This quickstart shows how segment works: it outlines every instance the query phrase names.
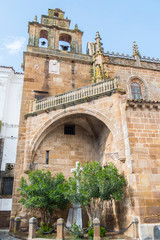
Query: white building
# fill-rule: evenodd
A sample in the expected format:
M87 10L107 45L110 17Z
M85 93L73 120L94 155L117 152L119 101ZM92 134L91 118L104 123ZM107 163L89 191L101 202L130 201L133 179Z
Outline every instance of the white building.
M12 67L0 67L0 227L6 227L9 225L9 221L12 201L12 193L14 170L14 165L16 158L16 154L18 134L18 130L20 114L21 101L23 82L24 77L22 73L16 73Z

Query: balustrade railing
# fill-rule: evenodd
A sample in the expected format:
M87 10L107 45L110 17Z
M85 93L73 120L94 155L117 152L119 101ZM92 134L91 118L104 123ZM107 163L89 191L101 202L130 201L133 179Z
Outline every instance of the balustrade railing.
M116 78L111 80L98 83L90 85L62 94L51 97L46 98L38 101L34 101L32 106L31 108L31 112L35 112L44 110L62 105L74 102L80 100L87 100L87 98L93 97L99 95L107 93L117 89L117 83Z

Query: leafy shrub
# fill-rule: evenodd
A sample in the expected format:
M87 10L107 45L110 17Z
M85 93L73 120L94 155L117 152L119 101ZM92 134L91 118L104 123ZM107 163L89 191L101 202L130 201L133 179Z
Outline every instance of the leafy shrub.
M100 227L100 237L104 237L107 231L106 230L104 227Z
M21 198L19 202L27 208L33 209L37 210L41 212L41 218L43 222L47 225L47 223L51 221L54 216L55 210L58 209L65 210L67 206L68 202L68 201L65 196L65 192L68 187L67 181L65 179L62 173L58 173L57 175L52 177L51 172L43 170L35 170L37 171L29 172L28 175L28 180L24 179L22 176L20 186L18 189L20 191L21 197Z
M92 226L88 231L88 236L92 238L93 238L94 234L94 231Z
M42 233L43 232L50 232L53 228L50 223L45 224L43 221L41 224L41 228L40 226L41 231L40 231L39 229L40 234L42 230Z
M83 237L83 230L79 228L81 227L79 226L75 223L74 222L71 226L71 230L75 233L71 233L71 235L72 235L74 239L78 239Z
M56 234L52 232L52 233L47 234L46 232L50 232L53 228L50 223L46 224L43 222L42 221L40 228L41 229L37 231L36 238L41 238L45 239L43 238L50 239L55 239L56 238ZM45 233L42 233L43 232Z
M79 203L83 208L87 209L88 218L93 222L94 216L95 218L95 213L98 213L96 217L102 220L103 214L103 206L105 201L109 201L114 200L118 202L123 199L124 194L125 180L122 175L118 173L118 169L116 167L113 163L109 163L104 169L100 162L89 162L82 165L83 172L81 169L79 163L77 168L74 172L74 177L70 177L68 182L69 186L66 192L66 198L68 198L71 203ZM94 211L92 211L91 206L93 206Z

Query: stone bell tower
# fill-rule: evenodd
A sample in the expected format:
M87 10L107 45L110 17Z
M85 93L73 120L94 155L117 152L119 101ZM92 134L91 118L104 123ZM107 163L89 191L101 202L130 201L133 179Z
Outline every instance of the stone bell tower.
M82 53L82 38L83 32L79 30L77 24L76 24L74 29L69 29L70 25L70 21L68 18L64 18L64 12L59 9L48 9L48 15L41 15L41 22L39 23L36 15L34 20L28 24L28 28L29 38L27 48L24 54L23 61L24 79L21 110L20 117L18 143L15 170L15 178L13 192L13 198L12 215L17 216L23 216L23 218L27 218L27 213L18 202L20 197L17 193L17 189L19 186L21 176L27 177L28 171L34 169L34 166L40 166L40 164L35 163L33 158L34 150L30 154L30 140L36 136L37 128L38 125L46 121L38 119L34 113L28 120L25 116L33 111L33 102L41 102L47 98L54 96L58 97L67 92L83 87L92 83L90 72L91 68L91 61L92 57ZM36 120L35 130L34 134L30 134L30 130L32 127L32 121ZM75 164L75 161L73 161L72 168ZM47 169L53 171L54 173L54 169ZM48 151L49 143L46 150ZM53 113L57 113L54 110Z
M64 18L64 12L57 8L55 9L49 9L48 11L48 15L42 15L41 19L41 23L37 23L37 16L35 16L35 18L33 22L29 22L29 40L28 45L30 46L37 47L41 47L39 41L42 38L47 40L47 42L43 41L41 45L46 44L48 49L52 49L57 50L59 49L59 42L62 41L68 42L69 46L61 45L62 46L62 50L68 50L70 47L70 51L76 53L82 53L82 38L83 32L79 30L77 24L75 24L75 28L73 30L69 29L70 25L70 21L68 18Z
M28 24L28 28L29 38L26 52L24 52L24 59L23 63L24 75L24 80L27 84L27 90L26 90L24 84L24 96L26 91L30 98L30 100L41 99L45 97L52 96L56 94L60 94L64 92L69 91L75 88L84 86L91 83L90 71L91 67L91 56L82 54L82 38L83 32L79 30L76 23L74 29L70 29L70 20L64 17L64 13L62 10L56 8L56 9L48 9L48 15L41 15L41 22L39 23L36 15L34 20ZM29 108L25 110L28 112Z

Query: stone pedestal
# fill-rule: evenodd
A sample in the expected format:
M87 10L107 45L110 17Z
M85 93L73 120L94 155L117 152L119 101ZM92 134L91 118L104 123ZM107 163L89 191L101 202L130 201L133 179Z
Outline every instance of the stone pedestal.
M14 230L14 226L15 216L11 216L10 219L10 232L13 232Z
M64 240L64 220L61 218L57 220L57 240Z
M15 235L19 230L19 227L21 222L21 218L20 217L16 217L14 223L14 228L13 231Z
M33 217L31 219L30 217L29 224L29 234L28 239L32 239L36 237L36 227L37 219Z
M94 240L100 240L101 239L100 236L100 222L98 218L96 218L93 220L94 234Z
M133 235L134 239L139 239L139 234L138 227L139 221L137 217L133 217Z
M73 204L73 208L71 208L70 207L68 216L67 221L67 226L70 227L71 227L71 225L75 223L78 227L79 225L79 228L82 228L83 227L82 222L82 207L81 209L80 204Z

